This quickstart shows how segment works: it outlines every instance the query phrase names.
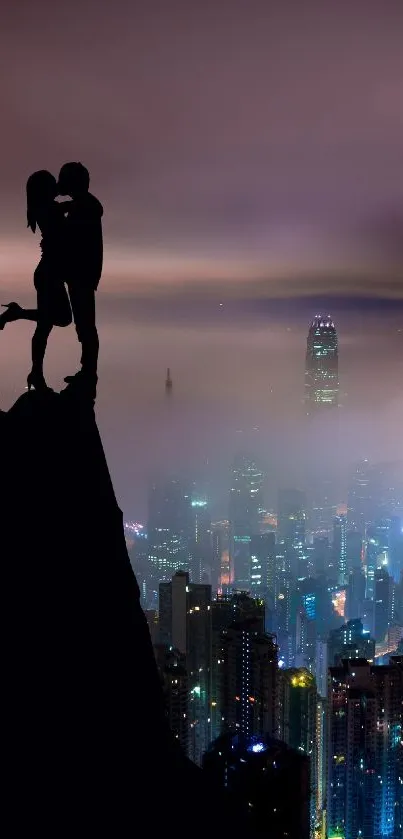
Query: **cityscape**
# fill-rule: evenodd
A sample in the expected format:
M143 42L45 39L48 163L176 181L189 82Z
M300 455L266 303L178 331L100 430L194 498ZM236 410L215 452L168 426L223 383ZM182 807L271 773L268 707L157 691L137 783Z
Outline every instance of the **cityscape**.
M269 818L272 837L297 837L301 839L356 839L360 837L401 837L403 814L402 712L403 694L403 484L397 480L395 465L362 460L351 465L346 497L337 499L328 475L310 496L303 488L278 484L276 507L266 506L264 468L250 453L237 452L228 473L227 516L216 521L208 494L201 491L196 479L187 483L171 475L149 487L147 521L126 521L126 539L145 610L166 701L166 711L172 731L188 757L210 775L216 785L230 789L248 807L254 828L261 831ZM306 344L304 410L308 424L327 423L343 410L339 377L339 344L336 326L330 315L316 314L309 325ZM175 399L174 370L167 370L167 399ZM290 813L289 797L292 793L294 805Z
M2 516L2 813L5 835L50 837L151 835L227 839L403 839L403 94L403 0L304 0L161 0L128 2L3 0L0 32L2 133L0 226L0 396Z

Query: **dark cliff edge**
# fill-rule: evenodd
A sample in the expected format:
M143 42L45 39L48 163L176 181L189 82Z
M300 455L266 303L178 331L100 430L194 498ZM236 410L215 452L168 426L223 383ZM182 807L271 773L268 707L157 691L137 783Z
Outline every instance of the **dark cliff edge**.
M0 609L1 629L1 692L2 726L0 750L2 769L0 823L8 837L38 833L43 836L141 836L172 827L178 835L202 835L208 830L215 835L232 822L232 808L206 784L203 773L181 755L165 723L162 694L146 621L140 606L138 589L126 549L121 512L116 501L91 402L66 389L63 393L24 393L7 413L0 413L1 559Z

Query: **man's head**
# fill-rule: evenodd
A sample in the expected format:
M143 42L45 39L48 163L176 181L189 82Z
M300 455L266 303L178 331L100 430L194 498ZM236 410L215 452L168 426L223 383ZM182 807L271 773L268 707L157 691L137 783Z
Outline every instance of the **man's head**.
M58 190L60 195L67 195L75 198L88 192L90 179L88 170L79 162L68 162L62 166L59 174L58 183Z

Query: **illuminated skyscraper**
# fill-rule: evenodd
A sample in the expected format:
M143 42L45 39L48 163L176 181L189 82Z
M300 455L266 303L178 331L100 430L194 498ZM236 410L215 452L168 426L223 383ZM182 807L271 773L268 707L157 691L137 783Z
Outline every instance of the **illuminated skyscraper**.
M224 647L227 641L225 634L233 624L239 625L248 621L252 622L258 634L263 635L265 627L265 606L262 600L249 597L246 593L234 591L231 596L223 596L212 602L211 606L212 620L212 694L211 709L212 739L219 737L223 732L225 725L223 725L227 712L224 688L227 677L227 671L228 663L225 658Z
M284 542L285 558L285 568L296 577L306 577L308 569L308 555L305 548L306 534L306 502L304 494L300 490L284 489L279 491L278 504L278 533L279 541Z
M190 551L189 568L191 581L195 583L213 583L215 588L217 587L217 572L213 576L213 549L210 508L206 498L192 495L191 503L190 518L189 551Z
M327 787L327 704L326 699L322 696L318 695L316 709L316 753L314 759L316 766L316 825L319 836L325 836L326 797Z
M305 398L307 413L311 413L320 407L337 407L339 403L338 349L338 342L336 328L329 314L324 317L317 315L312 322L309 330L307 342L305 382Z
M334 517L333 530L333 542L334 564L337 569L337 580L340 586L344 586L348 583L347 562L347 521L346 516L342 515Z
M389 563L389 556L390 520L381 520L367 527L367 536L365 544L365 563L366 585L366 597L369 601L374 599L375 574L378 569L387 570Z
M250 580L250 588L253 596L264 597L266 601L269 598L271 610L273 608L275 587L276 557L275 533L266 533L252 536L250 545L251 557Z
M375 571L374 588L374 638L379 642L383 641L387 633L388 629L393 623L395 617L396 597L396 589L393 578L388 573L385 567Z
M220 682L220 704L223 726L229 730L237 730L246 736L261 736L265 734L274 735L276 726L277 648L275 637L263 632L261 618L258 616L232 623L230 627L221 633L222 652Z
M231 575L234 579L235 586L239 589L249 590L250 586L251 560L251 552L250 547L251 537L259 533L263 509L262 498L263 475L254 461L241 455L236 459L233 466L229 508Z
M314 676L306 668L293 668L280 671L278 696L279 708L279 727L280 739L295 750L307 754L310 758L310 781L311 793L310 816L311 827L310 834L314 836L316 817L316 797L318 769L317 764L317 745L316 741L317 721L317 690Z
M171 582L160 582L159 593L160 610L159 614L160 642L177 649L184 658L188 680L188 757L199 765L211 739L211 720L210 716L211 688L211 586L190 583L188 573L178 571L173 577Z
M383 839L401 839L403 819L402 809L403 799L402 699L403 693L403 657L391 657L389 666L371 665L363 659L343 661L340 667L331 667L329 671L329 728L327 816L328 837L342 837L346 839Z
M217 585L212 585L214 592L217 588L220 594L227 593L232 582L230 571L230 557L229 553L230 529L228 520L222 520L211 524L212 536L213 566L217 581Z
M368 632L364 630L363 623L360 618L355 618L338 628L331 631L328 640L328 660L329 666L338 666L343 660L352 659L364 659L371 662L374 660L375 652L375 642Z
M154 580L154 586L158 592L158 582L170 580L175 571L183 570L189 570L189 545L190 497L177 480L170 480L164 484L152 486L149 496L148 519L148 558L150 574Z

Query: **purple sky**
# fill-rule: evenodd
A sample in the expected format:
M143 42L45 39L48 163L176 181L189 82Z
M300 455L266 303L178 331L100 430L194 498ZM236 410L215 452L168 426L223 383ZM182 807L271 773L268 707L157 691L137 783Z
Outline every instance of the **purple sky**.
M238 428L260 427L259 440L244 441L265 458L277 482L284 471L288 479L301 480L289 443L295 446L303 384L304 344L309 320L317 308L331 308L340 332L342 384L350 423L343 431L344 448L354 457L360 447L371 456L400 457L401 314L403 251L403 6L400 0L307 0L303 3L281 0L162 0L54 3L49 0L3 0L0 35L0 85L1 125L0 288L2 299L32 300L32 277L39 245L25 227L24 186L28 173L43 166L56 172L66 159L81 159L92 171L92 188L105 205L105 272L98 298L102 348L98 414L119 498L126 512L144 511L145 485L151 472L185 466L196 472L208 458L214 482L239 440ZM29 363L30 325L17 323L0 336L0 391L5 408L21 389ZM78 354L73 331L57 330L51 345L47 371L51 382L58 388L63 374L75 368ZM168 409L163 398L165 367L171 365L176 389ZM371 410L368 440L354 430Z

